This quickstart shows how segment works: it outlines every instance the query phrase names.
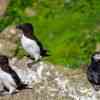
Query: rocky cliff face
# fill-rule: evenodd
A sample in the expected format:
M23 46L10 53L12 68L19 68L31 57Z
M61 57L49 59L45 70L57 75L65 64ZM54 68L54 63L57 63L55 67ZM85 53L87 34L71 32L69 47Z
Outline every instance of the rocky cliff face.
M12 25L8 27L3 30L0 34L0 54L3 54L9 56L13 56L17 45L16 43L17 39L17 37L15 29L13 25ZM0 0L0 17L4 17L3 16L5 13L9 3L10 3L10 0Z
M23 93L21 94L22 90L21 92L15 95L14 95L13 99L10 98L8 99L5 97L6 98L1 100L21 100L23 97L23 100L27 100L27 98L31 98L28 100L33 100L34 97L34 100L100 100L100 91L97 92L93 90L92 86L90 84L87 79L86 74L81 68L79 69L74 70L66 68L65 71L60 71L55 67L59 67L52 64L45 62L41 61L37 63L31 65L30 70L31 70L29 74L26 74L27 76L31 74L33 72L32 77L36 76L33 79L32 86L33 89L29 91L27 90L23 90ZM10 61L10 65L12 66L16 66L17 69L21 69L20 74L28 68L28 63L32 61L31 60L25 57L24 58L20 60L16 58L11 59ZM28 93L30 95L25 95ZM61 67L63 66L58 66Z
M14 26L10 26L6 28L5 27L5 31L4 29L0 34L0 54L3 54L11 57L12 56L14 55L17 45L17 43L18 37L16 36L18 36L16 32L16 30Z

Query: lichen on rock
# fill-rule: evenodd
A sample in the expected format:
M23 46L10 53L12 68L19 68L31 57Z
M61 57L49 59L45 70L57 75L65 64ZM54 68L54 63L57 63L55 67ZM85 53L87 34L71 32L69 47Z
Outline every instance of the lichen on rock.
M16 32L15 26L11 25L12 26L9 26L3 30L0 34L0 54L5 54L3 55L12 56L10 57L14 56L15 51L17 46L18 36Z

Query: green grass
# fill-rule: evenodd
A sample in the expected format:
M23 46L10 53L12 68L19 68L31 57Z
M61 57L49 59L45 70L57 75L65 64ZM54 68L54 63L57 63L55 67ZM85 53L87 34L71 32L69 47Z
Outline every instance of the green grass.
M95 32L96 27L99 25L100 19L99 20L100 16L99 14L100 12L100 1L96 0L89 0L91 1L83 0L63 0L65 1L59 0L43 0L39 2L40 1L34 0L27 0L29 1L21 0L16 0L18 1L11 0L11 2L7 10L5 18L1 18L0 21L0 26L1 24L0 31L1 31L6 27L11 24L15 24L20 23L29 22L33 24L35 29L35 33L36 35L40 40L47 49L48 47L49 52L51 56L49 57L48 58L48 62L49 61L56 64L62 64L66 67L70 67L75 68L80 66L80 64L85 64L89 62L90 55L95 51L96 43L100 41L99 31ZM36 11L37 13L37 15L32 17L33 16L30 17L25 14L25 9L26 7L30 7ZM25 54L23 50L21 49L20 48L17 55L21 57Z

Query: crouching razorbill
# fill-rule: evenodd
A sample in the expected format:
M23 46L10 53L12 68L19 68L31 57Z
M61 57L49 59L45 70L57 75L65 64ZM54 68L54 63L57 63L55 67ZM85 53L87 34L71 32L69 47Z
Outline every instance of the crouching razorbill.
M89 81L92 85L96 91L100 90L100 52L96 52L92 55L91 59L91 63L88 67L87 72L87 77Z
M3 95L12 94L18 91L18 89L22 89L27 87L27 85L23 83L17 73L11 68L9 64L8 57L3 55L0 55L0 95Z
M48 50L44 49L42 44L41 43L34 34L34 29L32 25L33 24L27 23L23 24L20 24L16 26L16 29L20 30L19 35L21 42L22 47L25 49L25 50L30 56L31 57L35 59L35 61L39 61L43 56L48 56L47 51Z

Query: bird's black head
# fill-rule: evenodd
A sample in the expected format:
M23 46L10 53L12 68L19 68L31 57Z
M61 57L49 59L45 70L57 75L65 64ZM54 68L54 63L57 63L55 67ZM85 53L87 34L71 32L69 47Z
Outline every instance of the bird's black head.
M96 52L92 55L91 60L92 63L96 63L100 64L100 52Z
M8 57L4 55L0 55L0 68L5 71L8 72L10 68Z
M0 67L2 64L2 66L6 64L6 65L9 64L8 57L4 55L0 55Z
M26 23L22 24L16 25L16 29L18 29L22 31L24 35L30 38L32 38L32 37L34 30L34 29L31 23Z

